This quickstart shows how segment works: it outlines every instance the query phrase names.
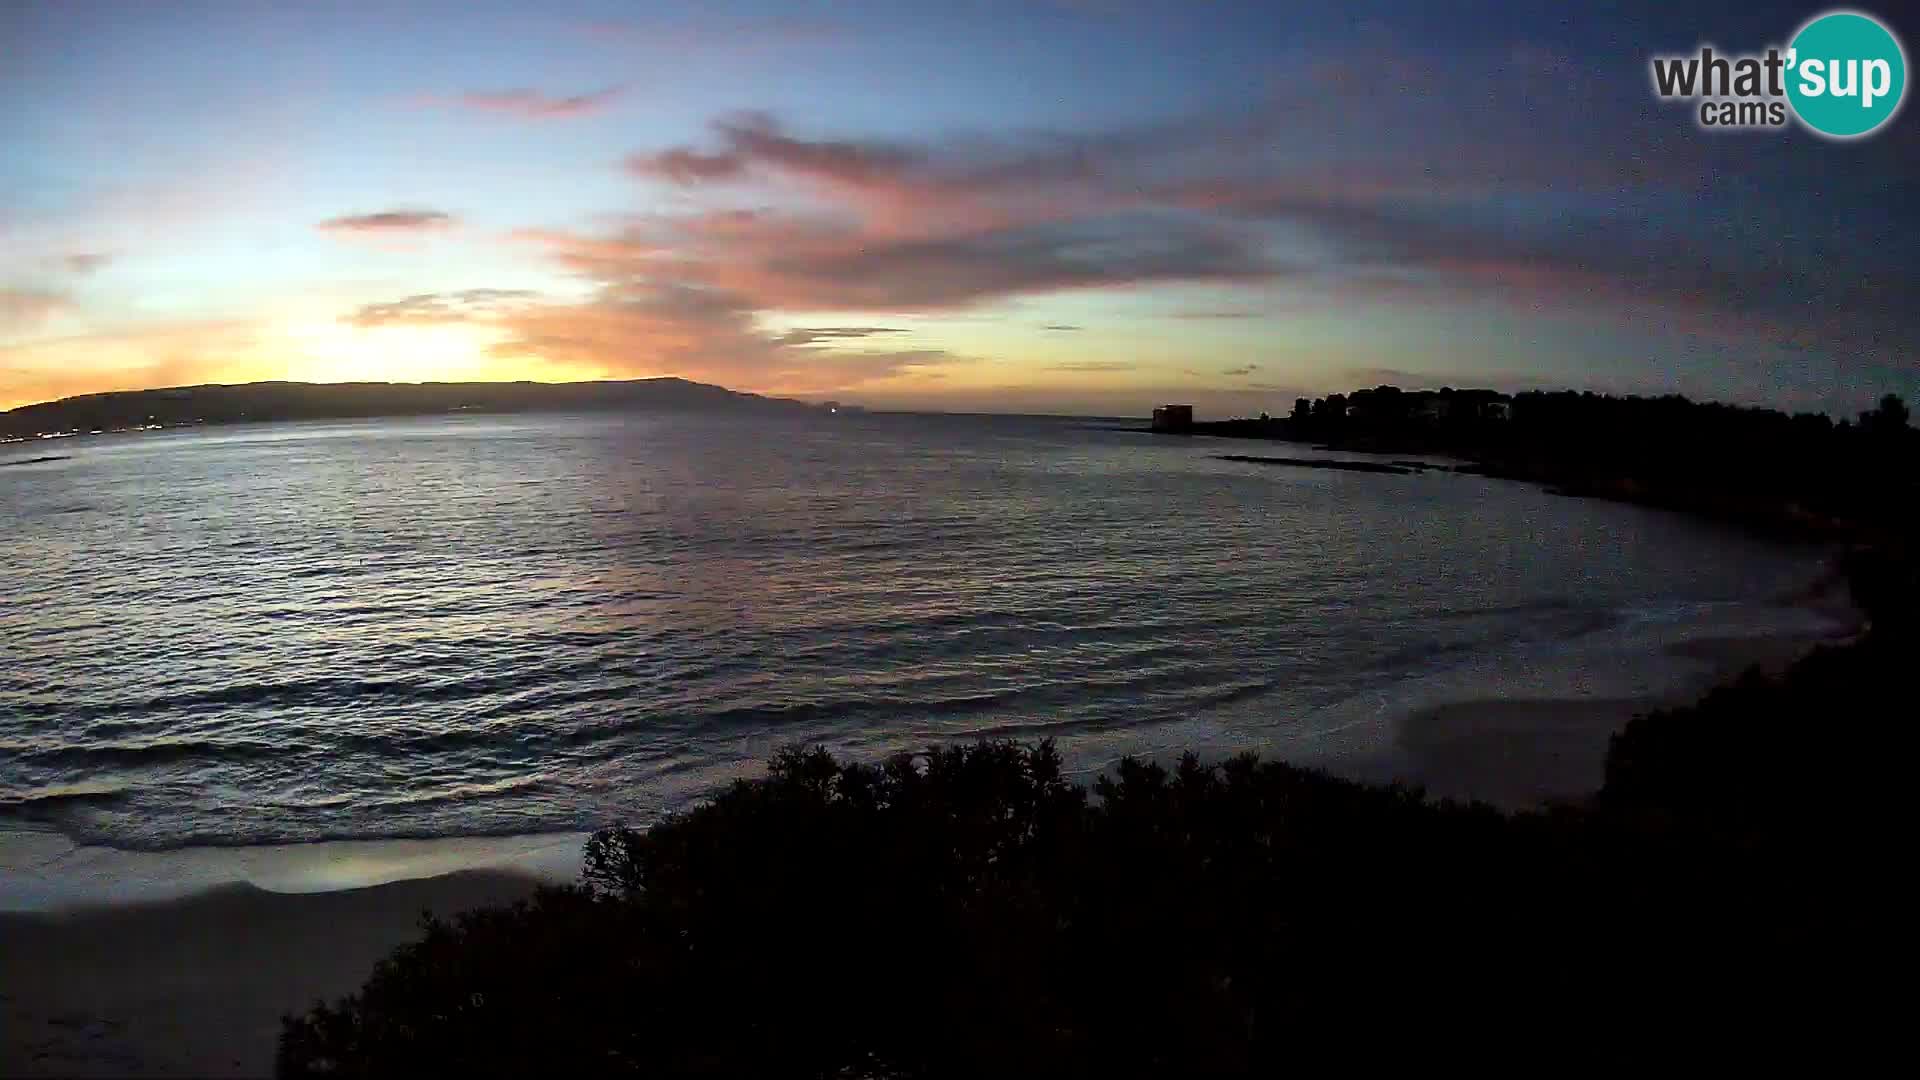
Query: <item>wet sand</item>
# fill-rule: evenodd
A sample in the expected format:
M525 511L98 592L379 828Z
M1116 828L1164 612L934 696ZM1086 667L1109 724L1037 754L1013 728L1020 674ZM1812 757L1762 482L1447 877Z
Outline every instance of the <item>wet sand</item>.
M1485 802L1510 811L1585 800L1601 788L1609 738L1637 715L1694 703L1711 687L1730 681L1752 667L1777 673L1821 643L1842 641L1853 632L1849 629L1830 636L1784 635L1766 637L1701 639L1674 646L1667 651L1703 664L1701 683L1661 697L1535 699L1489 698L1451 703L1417 712L1403 720L1396 731L1397 760L1391 778L1425 788L1430 797Z
M444 915L527 896L539 884L535 877L495 871L469 871L344 891L286 894L241 884L166 902L41 914L0 914L0 1076L270 1076L281 1015L356 990L388 951L416 936L423 909Z

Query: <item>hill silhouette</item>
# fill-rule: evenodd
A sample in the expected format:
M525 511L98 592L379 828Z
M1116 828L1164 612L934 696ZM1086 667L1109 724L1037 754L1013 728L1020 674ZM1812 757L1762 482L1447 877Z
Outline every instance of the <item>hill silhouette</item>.
M341 383L267 382L202 385L91 394L20 407L0 414L0 436L23 436L56 432L128 429L152 425L168 426L440 414L454 412L614 411L619 410L728 411L776 412L809 408L804 402L740 392L678 378L665 377L637 380L560 383L512 382Z

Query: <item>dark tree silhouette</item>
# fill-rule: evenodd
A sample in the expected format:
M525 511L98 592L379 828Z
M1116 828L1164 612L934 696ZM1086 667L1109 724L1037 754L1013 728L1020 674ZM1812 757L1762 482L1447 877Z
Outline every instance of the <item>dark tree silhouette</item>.
M1486 389L1403 390L1391 385L1300 401L1286 419L1199 422L1193 433L1310 441L1361 452L1446 454L1469 459L1471 471L1549 484L1562 491L1676 508L1779 532L1879 543L1920 527L1920 432L1909 426L1909 409L1897 395L1886 395L1876 409L1836 423L1824 415L1696 402L1677 395L1649 398L1566 392L1528 392L1510 396Z
M1864 429L1877 434L1891 435L1903 432L1907 429L1910 416L1909 409L1898 395L1888 394L1881 399L1876 410L1861 415L1860 426Z
M1723 799L1763 807L1791 771L1753 783L1647 729L1616 745L1604 810L1515 815L1423 800L1416 790L1369 787L1246 756L1211 767L1188 755L1173 769L1126 759L1086 790L1066 781L1050 744L972 743L872 765L838 762L818 748L781 751L764 779L737 783L702 806L644 830L608 829L588 843L584 884L426 927L425 936L383 963L361 993L285 1021L278 1064L282 1076L611 1073L686 1076L1242 1075L1324 1060L1426 1058L1469 1037L1483 1062L1536 1038L1612 1056L1670 1047L1671 1037L1726 1050L1755 1030L1806 1032L1840 999L1824 966L1819 881L1782 885L1766 813L1743 816L1737 832L1715 815ZM1709 780L1706 800L1686 792L1687 774ZM1649 746L1674 766L1646 766Z

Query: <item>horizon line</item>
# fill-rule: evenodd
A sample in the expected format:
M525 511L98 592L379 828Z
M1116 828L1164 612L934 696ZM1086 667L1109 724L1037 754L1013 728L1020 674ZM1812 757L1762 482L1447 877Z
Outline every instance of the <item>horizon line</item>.
M745 390L676 375L662 375L629 378L577 379L556 381L533 379L491 380L323 380L263 379L240 382L207 382L99 391L31 402L0 410L0 416L70 402L115 396L215 388L224 389L269 386L308 387L495 387L528 386L561 387L676 382L763 400L813 406L825 400L857 406L870 413L971 416L1018 416L1096 419L1133 419L1129 413L1008 412L875 406L832 396L846 391L810 391L792 395ZM1296 399L1320 400L1336 394L1345 395L1389 386L1407 393L1486 391L1513 397L1528 393L1554 394L1559 393L1592 394L1620 399L1676 397L1697 403L1772 410L1791 416L1800 413L1774 404L1744 404L1730 399L1697 397L1676 390L1625 393L1566 385L1555 389L1504 390L1488 386L1456 386L1449 382L1436 386L1402 386L1390 382L1320 393L1295 392ZM1821 415L1833 415L1822 410L1800 410ZM1882 400L1878 396L1866 405Z

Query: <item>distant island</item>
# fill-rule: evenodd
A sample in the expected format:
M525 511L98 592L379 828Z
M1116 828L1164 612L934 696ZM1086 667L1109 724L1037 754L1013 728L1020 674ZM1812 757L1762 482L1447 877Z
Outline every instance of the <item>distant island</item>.
M207 424L360 418L459 413L573 412L632 410L784 412L807 410L815 406L791 399L766 397L673 377L549 384L536 382L316 383L278 381L228 385L216 384L92 394L25 406L0 413L0 438L15 439L46 435L120 431Z

